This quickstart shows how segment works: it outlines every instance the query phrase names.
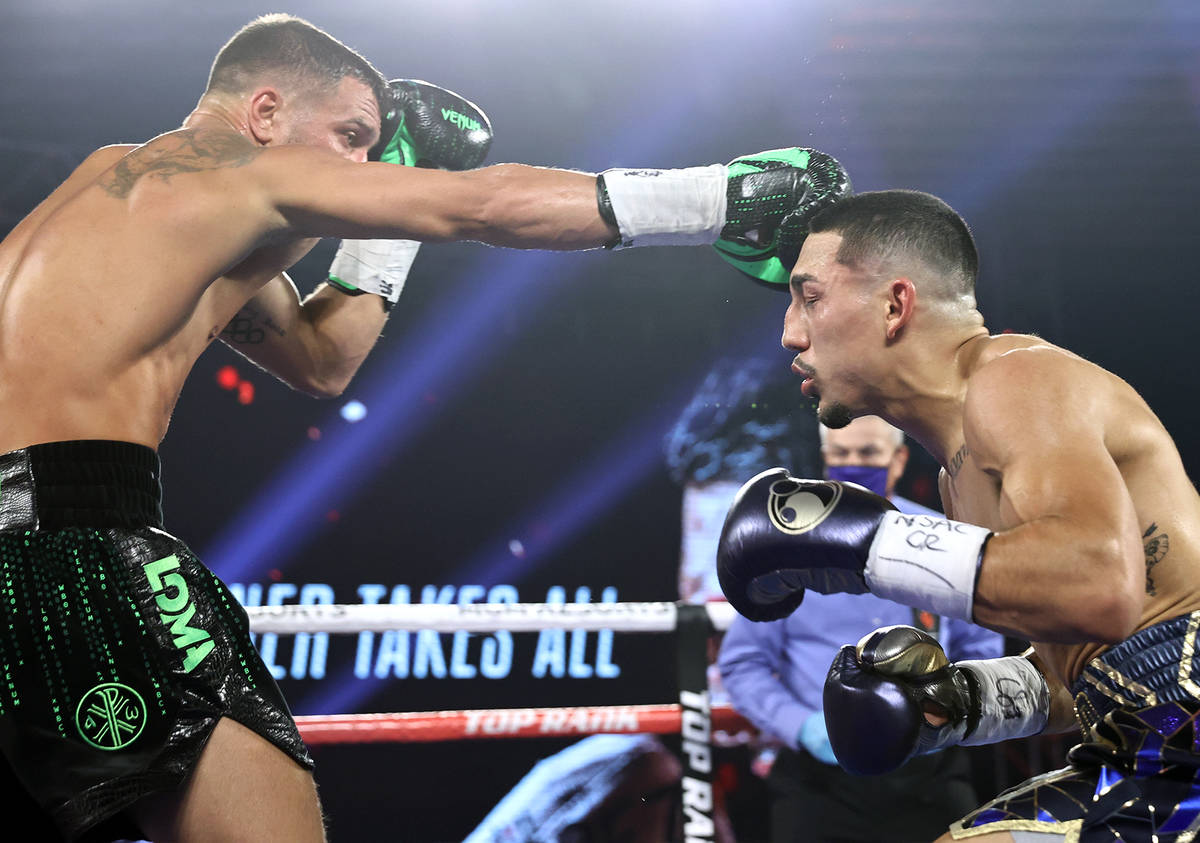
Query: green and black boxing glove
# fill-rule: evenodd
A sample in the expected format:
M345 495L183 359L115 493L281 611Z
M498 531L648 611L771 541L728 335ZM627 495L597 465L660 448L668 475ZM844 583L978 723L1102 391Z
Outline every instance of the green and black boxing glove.
M484 161L493 138L490 120L479 107L454 92L421 80L396 79L388 82L394 99L393 106L385 111L382 121L380 140L368 153L368 159L410 166L455 170L475 169Z
M482 163L494 138L490 121L480 108L454 92L420 80L397 79L389 82L392 100L382 116L380 139L368 153L368 160L401 165L453 170L473 169ZM388 310L398 300L420 244L411 240L343 240L329 269L328 281L332 286L351 296L371 293L381 296Z
M810 148L786 148L740 157L730 163L681 169L611 169L597 176L597 194L601 214L620 234L613 246L712 244L721 257L755 280L784 289L813 215L851 193L850 178L834 157Z
M714 247L723 259L753 279L777 288L787 289L791 272L807 233L809 222L818 212L850 194L853 190L848 174L834 158L816 150L804 148L785 148L737 158L729 164L729 186L725 226Z

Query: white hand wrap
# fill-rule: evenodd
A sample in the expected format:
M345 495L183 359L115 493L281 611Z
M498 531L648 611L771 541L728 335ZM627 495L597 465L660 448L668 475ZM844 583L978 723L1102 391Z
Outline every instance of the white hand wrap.
M1028 659L1020 655L1001 658L982 660L968 660L955 663L956 667L970 671L978 681L979 701L981 712L979 721L973 733L960 742L965 745L981 745L1039 734L1045 727L1049 716L1050 694L1048 685L1042 674Z
M992 532L984 528L939 517L889 512L884 517L871 545L864 574L868 587L876 595L895 602L961 620L972 621L973 595L984 546Z
M699 245L715 243L725 223L727 200L727 165L715 164L706 167L660 170L613 169L603 172L604 182L621 237L620 247L664 245Z
M330 267L329 274L330 282L347 292L361 291L382 296L391 305L398 300L419 247L419 242L408 240L343 240Z

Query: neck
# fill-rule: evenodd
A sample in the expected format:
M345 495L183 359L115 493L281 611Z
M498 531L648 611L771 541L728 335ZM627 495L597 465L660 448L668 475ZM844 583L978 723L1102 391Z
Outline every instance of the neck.
M981 325L974 329L958 333L945 341L926 345L898 367L899 374L878 415L909 434L953 475L964 457L959 452L963 445L963 413L968 380L988 339L986 328Z
M239 117L236 109L216 98L205 96L183 122L184 128L202 128L217 129L235 132L253 140L247 123L244 117Z

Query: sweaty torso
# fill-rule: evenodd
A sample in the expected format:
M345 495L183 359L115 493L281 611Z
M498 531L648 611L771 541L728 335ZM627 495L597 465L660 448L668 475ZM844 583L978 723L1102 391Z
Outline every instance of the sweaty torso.
M0 433L0 453L42 442L72 439L117 439L158 447L183 383L197 357L256 290L310 249L313 241L282 241L277 216L247 185L243 174L261 150L234 132L180 129L137 147L109 147L98 151L0 243Z
M1145 591L1138 629L1200 608L1200 592L1195 588L1200 579L1200 499L1185 471L1173 441L1152 411L1128 384L1093 364L1070 355L1080 378L1087 379L1087 389L1098 391L1100 399L1093 405L1103 407L1103 416L1092 421L1102 428L1105 444L1133 502L1145 552ZM980 466L966 446L957 452L943 472L941 486L948 513L955 519L1002 531L1016 526L1001 499L1003 476ZM1071 644L1031 642L1040 657L1068 686L1079 674L1085 664L1106 648L1101 643ZM1063 354L1069 354L1035 338L1006 336L991 338L976 367L976 371L998 355L1016 348L1041 346ZM1046 412L1068 412L1070 407L1056 406ZM1054 565L1052 556L1044 564Z

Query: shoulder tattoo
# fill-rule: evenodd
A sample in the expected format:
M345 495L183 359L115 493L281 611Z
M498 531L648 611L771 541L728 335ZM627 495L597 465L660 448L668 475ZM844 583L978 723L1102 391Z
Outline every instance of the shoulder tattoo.
M143 149L129 154L97 183L108 194L117 198L126 198L139 179L146 177L168 181L176 174L245 166L263 152L238 135L222 132L184 131L160 142L162 146L153 150Z
M1164 558L1169 548L1169 538L1167 534L1159 531L1156 523L1152 523L1143 534L1146 572L1146 583L1145 588L1148 595L1156 595L1156 589L1152 574L1152 568Z

